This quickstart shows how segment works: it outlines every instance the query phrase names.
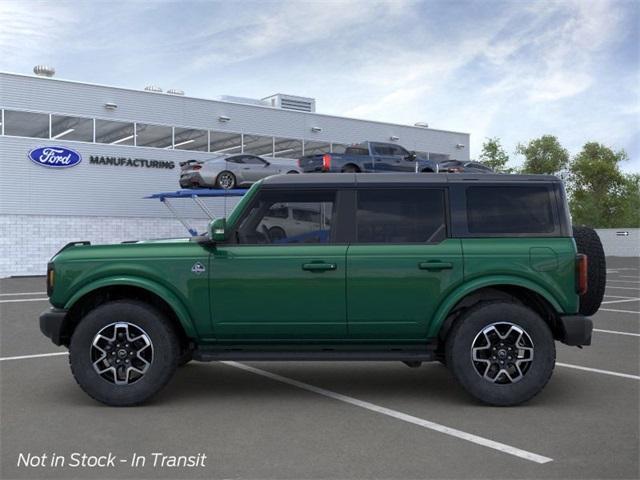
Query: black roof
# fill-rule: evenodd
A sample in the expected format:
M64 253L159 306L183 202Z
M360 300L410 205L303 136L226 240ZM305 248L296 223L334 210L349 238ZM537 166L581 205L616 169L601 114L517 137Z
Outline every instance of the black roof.
M479 173L338 173L306 173L304 174L291 174L270 176L263 180L263 187L298 186L303 187L336 186L355 186L362 185L366 186L413 185L431 185L436 184L441 185L449 183L463 183L488 184L503 183L560 182L557 177L550 175L526 175Z

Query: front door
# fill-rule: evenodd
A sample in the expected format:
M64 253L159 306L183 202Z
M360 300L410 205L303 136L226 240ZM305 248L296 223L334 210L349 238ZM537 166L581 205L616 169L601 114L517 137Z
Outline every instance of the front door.
M425 340L429 322L444 295L463 281L463 265L460 239L447 238L447 223L445 213L445 190L440 188L359 189L357 193L356 240L347 251L347 294L348 326L350 338L366 340Z
M233 243L216 245L211 257L210 272L210 291L215 337L221 339L274 342L301 339L333 339L346 337L346 305L345 294L346 272L346 243L340 243L340 231L334 227L337 223L337 208L336 191L331 189L302 192L263 189L231 232ZM299 210L305 212L304 221L296 220L291 212Z

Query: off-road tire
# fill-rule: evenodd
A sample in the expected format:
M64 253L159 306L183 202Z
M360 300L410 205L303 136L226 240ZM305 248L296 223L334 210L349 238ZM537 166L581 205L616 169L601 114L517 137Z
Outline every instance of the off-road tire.
M579 253L587 255L588 269L587 280L588 288L586 293L580 296L580 305L579 312L584 315L589 316L593 315L598 311L604 296L606 284L606 260L602 244L598 235L593 229L582 226L573 226L573 236Z
M79 323L72 336L69 348L69 361L72 373L79 386L90 396L96 400L111 406L130 406L143 403L164 387L170 380L177 366L180 355L180 345L173 326L161 312L143 302L128 300L120 300L103 304L90 311ZM91 356L92 343L96 335L104 328L116 322L125 322L143 330L148 336L152 344L153 358L145 374L138 380L131 384L117 385L100 376L93 367Z
M555 365L556 352L552 332L546 323L537 313L522 305L504 301L490 301L479 303L460 316L447 337L445 348L446 365L466 391L483 403L498 406L512 406L528 401L541 391L550 379ZM499 322L509 323L524 330L533 342L533 358L526 371L518 382L504 384L492 383L481 376L476 369L472 360L472 344L483 329Z

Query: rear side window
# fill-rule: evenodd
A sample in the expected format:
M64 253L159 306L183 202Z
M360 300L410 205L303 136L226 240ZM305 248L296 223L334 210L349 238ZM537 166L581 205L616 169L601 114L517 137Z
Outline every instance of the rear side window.
M547 187L541 186L480 186L466 188L466 201L468 229L470 233L489 234L505 234L552 233L556 230L550 193Z
M441 241L446 237L444 191L440 189L410 189L398 190L386 189L374 190L358 190L357 211L357 243L433 243Z

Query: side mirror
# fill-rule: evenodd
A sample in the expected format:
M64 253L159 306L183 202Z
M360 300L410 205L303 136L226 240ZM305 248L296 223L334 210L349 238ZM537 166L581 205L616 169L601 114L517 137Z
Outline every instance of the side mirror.
M265 160L265 165L263 166L267 167L271 165L271 164L270 162Z
M417 157L415 151L411 151L407 157L405 158L409 161L415 161Z
M218 218L209 223L209 236L212 241L217 242L223 242L226 238L226 218Z

